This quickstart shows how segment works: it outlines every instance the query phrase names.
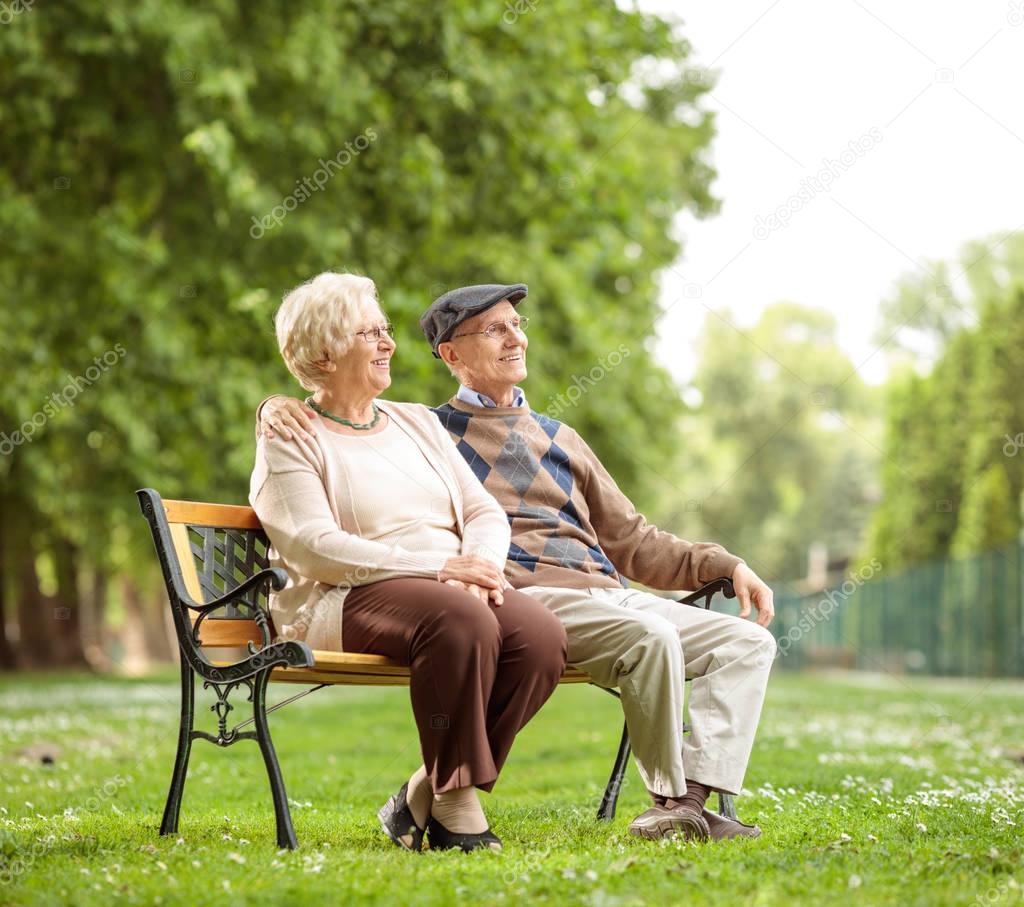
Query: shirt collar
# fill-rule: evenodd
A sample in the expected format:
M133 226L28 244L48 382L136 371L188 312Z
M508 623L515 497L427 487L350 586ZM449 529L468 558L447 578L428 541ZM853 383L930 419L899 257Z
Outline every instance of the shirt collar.
M491 408L498 407L494 400L487 395L469 388L460 384L456 397L461 401L470 405ZM526 401L524 393L521 388L515 386L512 405L514 407L522 407L526 406Z

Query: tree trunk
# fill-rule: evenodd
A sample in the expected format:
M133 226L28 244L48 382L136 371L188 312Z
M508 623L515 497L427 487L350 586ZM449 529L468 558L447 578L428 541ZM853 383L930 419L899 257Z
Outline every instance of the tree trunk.
M90 666L95 670L106 673L114 666L109 653L109 641L106 623L106 612L108 593L108 576L103 566L97 566L92 569L87 586L87 592L83 599L82 631L83 649Z
M83 648L81 630L81 615L82 605L79 587L79 551L70 541L56 539L54 545L54 555L58 587L52 610L56 641L57 655L60 665L78 667L89 667Z
M48 617L47 602L40 590L35 561L35 552L29 538L24 535L14 548L19 640L18 647L23 665L30 667L45 667L54 665L56 652L54 644L53 623Z
M143 597L134 578L125 578L123 584L124 599L126 611L136 626L136 631L141 641L142 654L146 661L170 661L172 657L172 650L169 644L161 610L158 604Z
M0 671L14 670L17 666L14 651L7 636L7 603L8 584L7 579L11 574L11 565L5 546L5 529L3 515L7 502L0 499Z

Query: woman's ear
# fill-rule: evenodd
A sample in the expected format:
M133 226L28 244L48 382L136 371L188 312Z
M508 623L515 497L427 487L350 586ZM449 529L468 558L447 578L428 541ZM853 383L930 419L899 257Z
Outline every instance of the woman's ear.
M328 353L324 351L321 359L317 360L313 363L315 367L327 373L331 373L335 371L337 367L336 363L332 361Z

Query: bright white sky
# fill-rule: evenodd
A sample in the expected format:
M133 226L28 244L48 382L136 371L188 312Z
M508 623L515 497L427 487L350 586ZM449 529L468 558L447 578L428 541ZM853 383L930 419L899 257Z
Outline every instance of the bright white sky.
M885 356L870 339L878 323L878 307L899 275L915 269L915 262L954 257L963 243L1024 228L1024 0L911 0L889 5L876 0L688 0L640 0L640 8L679 18L695 51L694 64L718 71L718 81L705 105L718 113L712 157L719 175L713 190L723 201L723 212L705 222L682 216L679 227L685 239L683 259L665 273L657 348L660 359L682 383L692 377L698 333L709 310L732 313L734 324L749 327L773 301L788 300L828 309L839 319L839 341L867 381L880 382L886 375ZM840 156L850 143L876 127L882 139L792 216L789 225L756 240L754 225L800 190L801 182ZM737 334L738 354L746 342Z

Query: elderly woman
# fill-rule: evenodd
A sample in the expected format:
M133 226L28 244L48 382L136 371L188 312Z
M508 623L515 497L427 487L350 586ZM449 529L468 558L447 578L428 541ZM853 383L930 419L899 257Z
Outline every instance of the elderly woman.
M291 373L312 395L306 403L320 415L311 434L296 441L259 438L249 498L292 581L271 603L275 624L282 637L304 639L313 648L384 655L410 667L411 698L424 763L377 814L386 833L401 847L419 851L425 830L431 849L501 847L483 813L475 788L491 791L516 735L553 692L565 665L566 637L560 622L538 602L511 589L502 575L511 533L503 511L481 485L436 418L424 405L378 401L391 382L390 365L397 346L379 305L374 283L363 276L325 272L287 294L276 316L279 349Z

